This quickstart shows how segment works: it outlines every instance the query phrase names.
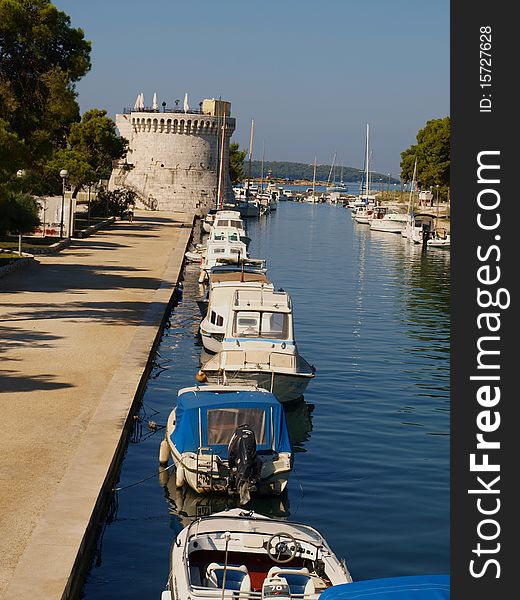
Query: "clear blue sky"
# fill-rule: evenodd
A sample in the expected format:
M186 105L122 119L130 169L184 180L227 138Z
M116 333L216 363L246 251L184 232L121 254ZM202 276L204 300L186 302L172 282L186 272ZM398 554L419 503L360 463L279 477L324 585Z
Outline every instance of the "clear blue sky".
M138 93L143 91L148 105L157 91L159 103L166 99L168 106L188 92L190 107L196 108L202 98L220 97L230 100L237 125L233 140L248 150L251 118L255 120L253 159L260 159L265 143L265 159L312 163L316 154L318 162L330 164L334 151L344 165L363 168L366 123L370 123L373 170L398 176L401 152L415 142L416 133L430 119L449 115L449 0L183 0L54 0L55 5L70 16L73 26L82 28L93 46L91 71L77 86L82 112L93 107L105 108L112 117L124 107L133 106Z

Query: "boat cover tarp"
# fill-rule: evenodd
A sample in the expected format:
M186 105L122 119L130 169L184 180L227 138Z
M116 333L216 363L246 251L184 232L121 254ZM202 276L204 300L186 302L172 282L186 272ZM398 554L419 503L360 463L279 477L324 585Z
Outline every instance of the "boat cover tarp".
M176 426L170 437L179 452L197 452L198 447L211 447L222 459L227 459L228 442L236 426L243 423L230 423L228 419L224 419L228 428L226 432L218 430L218 419L227 411L231 416L234 408L237 415L250 413L253 418L261 416L261 429L264 436L257 434L257 453L264 453L273 450L277 452L291 452L292 450L283 407L275 396L269 392L251 391L240 391L218 392L201 390L195 391L186 391L178 397L176 412ZM250 427L254 427L255 423L249 422Z
M450 577L446 575L430 575L426 576L412 576L385 578L359 581L347 584L337 585L329 588L320 596L320 600L443 600L448 600L450 596Z

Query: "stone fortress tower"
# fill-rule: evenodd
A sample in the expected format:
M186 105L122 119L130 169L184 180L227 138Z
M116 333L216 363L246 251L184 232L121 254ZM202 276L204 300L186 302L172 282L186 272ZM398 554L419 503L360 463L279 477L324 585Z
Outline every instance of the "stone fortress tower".
M222 202L233 201L234 197L229 172L229 141L235 128L235 119L230 116L231 103L222 100L204 99L199 110L181 109L168 109L163 101L161 113L154 98L154 108L146 108L141 94L141 106L116 115L116 124L121 136L129 140L129 149L126 159L115 164L109 182L109 189L126 188L134 191L137 196L137 207L190 214L205 215L209 209L216 208L223 126L225 120L225 137L223 141L222 188Z

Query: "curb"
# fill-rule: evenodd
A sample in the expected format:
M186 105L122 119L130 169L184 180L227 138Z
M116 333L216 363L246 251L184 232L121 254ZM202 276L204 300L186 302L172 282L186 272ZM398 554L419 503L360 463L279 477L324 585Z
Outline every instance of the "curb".
M3 266L4 267L0 267L0 278L5 276L11 273L27 267L28 266L35 263L34 256L26 256L22 258L17 259L13 262Z

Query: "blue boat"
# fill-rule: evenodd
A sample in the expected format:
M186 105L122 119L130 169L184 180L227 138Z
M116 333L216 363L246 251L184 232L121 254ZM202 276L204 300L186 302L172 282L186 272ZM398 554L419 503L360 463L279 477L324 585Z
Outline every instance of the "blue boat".
M329 588L320 596L320 600L450 600L450 577L446 575L428 575L426 576L414 576L394 577L359 581L348 584L337 585Z
M161 443L160 462L165 465L171 455L176 468L176 484L178 488L186 483L198 493L221 492L239 496L241 504L245 504L252 494L281 494L286 487L289 473L292 467L292 449L283 408L273 393L251 386L208 385L184 388L179 391L177 405L170 414L166 429L165 440Z

